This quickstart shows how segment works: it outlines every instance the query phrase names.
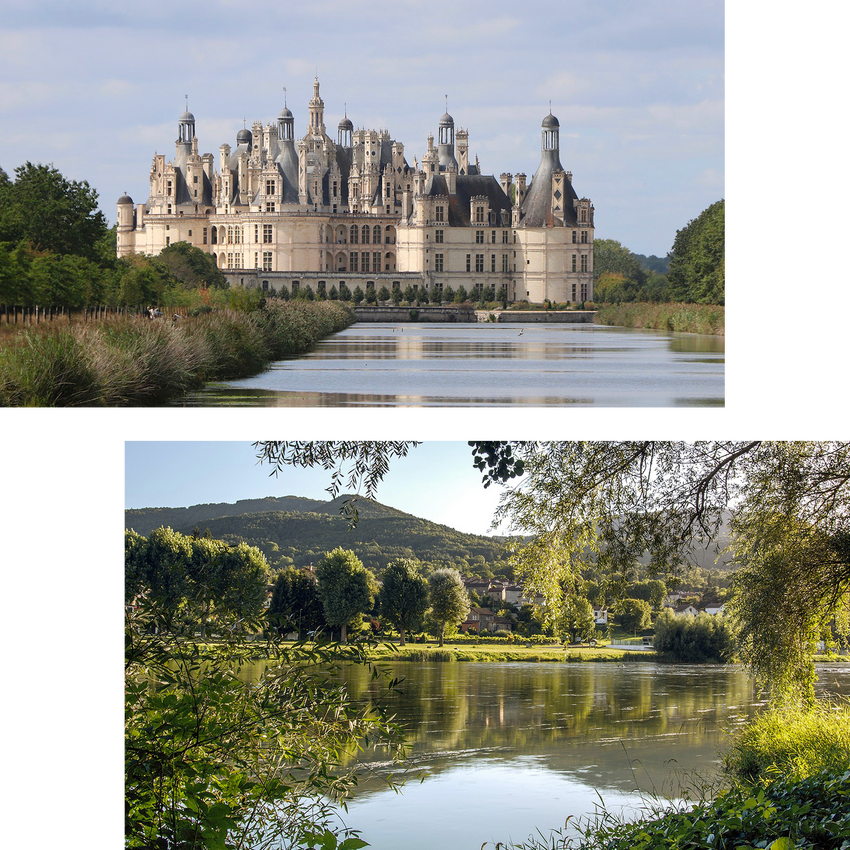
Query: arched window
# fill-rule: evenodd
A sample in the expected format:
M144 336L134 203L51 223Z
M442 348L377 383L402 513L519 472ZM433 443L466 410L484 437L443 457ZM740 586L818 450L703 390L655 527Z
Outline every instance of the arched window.
M373 229L373 243L377 244L381 244L381 227L377 224Z
M362 227L362 243L367 245L370 241L370 228L367 224Z

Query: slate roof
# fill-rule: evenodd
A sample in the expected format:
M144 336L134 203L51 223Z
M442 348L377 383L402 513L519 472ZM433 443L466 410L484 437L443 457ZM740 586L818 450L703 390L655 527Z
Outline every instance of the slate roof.
M510 221L510 200L492 175L480 175L458 176L456 180L456 195L449 196L446 178L441 174L434 174L429 179L424 189L424 194L428 196L448 196L448 226L467 226L471 225L471 198L485 195L489 202L490 210L497 214L495 223L487 222L482 226L507 226Z

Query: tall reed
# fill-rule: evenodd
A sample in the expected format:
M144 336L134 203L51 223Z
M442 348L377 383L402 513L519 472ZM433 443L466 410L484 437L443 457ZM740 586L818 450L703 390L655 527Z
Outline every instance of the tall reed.
M725 335L725 307L717 305L674 303L657 303L628 302L619 304L606 304L599 306L594 323L634 328L647 328L714 335Z
M250 312L222 310L176 322L138 318L124 318L95 325L73 325L67 328L27 329L5 340L0 352L0 404L7 406L67 406L88 405L117 406L161 404L211 380L226 380L255 374L276 358L304 352L322 338L347 327L354 320L351 310L336 302L291 302L269 301L264 308Z

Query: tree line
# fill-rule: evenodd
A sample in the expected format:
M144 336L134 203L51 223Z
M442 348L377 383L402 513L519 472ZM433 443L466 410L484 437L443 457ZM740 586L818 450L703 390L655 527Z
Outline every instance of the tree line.
M723 305L725 300L725 200L720 200L709 207L677 233L671 250L664 261L654 256L648 258L635 254L617 241L608 239L595 239L594 244L594 301L600 303L644 301L649 302L676 302Z
M98 207L98 193L85 181L70 181L52 166L27 163L15 169L14 180L0 168L0 303L25 307L59 307L74 311L91 305L130 306L196 306L217 296L223 301L228 285L210 255L185 243L174 243L155 257L139 255L118 259L115 227L111 227Z

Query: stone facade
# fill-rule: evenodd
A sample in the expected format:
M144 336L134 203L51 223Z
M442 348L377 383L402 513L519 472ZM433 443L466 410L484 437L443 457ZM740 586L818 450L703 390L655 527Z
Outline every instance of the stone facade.
M403 146L385 131L356 129L347 115L339 123L336 142L326 132L318 78L308 105L308 130L296 141L293 114L285 105L274 124L257 123L236 133L236 146L221 145L217 165L212 154L199 155L194 116L187 111L179 117L175 156L171 163L158 153L151 164L149 201L135 205L127 194L118 200L118 255L157 254L176 241L186 241L211 254L232 283L274 289L333 279L363 280L365 288L409 284L438 292L463 286L469 293L504 289L509 301L592 301L594 209L588 198L579 198L559 158L559 122L551 113L542 120L541 164L528 187L525 174L482 175L479 162L469 162L469 134L446 113L439 121L437 143L430 135L421 161L408 165Z

